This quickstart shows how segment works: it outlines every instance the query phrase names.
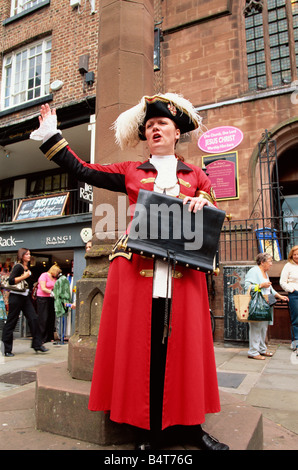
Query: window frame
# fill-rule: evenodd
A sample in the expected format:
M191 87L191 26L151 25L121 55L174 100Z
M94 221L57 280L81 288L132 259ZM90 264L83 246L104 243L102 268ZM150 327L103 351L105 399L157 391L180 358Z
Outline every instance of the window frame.
M249 82L248 63L249 53L247 49L246 50L247 84L250 91L272 88L279 88L290 85L293 81L297 80L298 41L298 33L296 43L295 43L293 19L296 16L292 10L292 5L291 0L285 0L285 6L278 6L275 8L285 8L286 14L285 20L287 23L287 28L286 32L288 36L288 42L285 44L288 49L288 53L284 58L282 55L282 51L281 47L273 46L270 41L274 34L270 30L270 25L275 24L269 18L269 13L273 10L268 11L268 0L263 0L259 3L262 5L262 10L248 12L244 10L244 21L246 46L248 45L247 36L246 17L250 17L256 15L262 15L263 35L265 57L266 77L266 87L258 86L259 75L256 75L255 79L257 83L257 87L250 87ZM286 72L281 65L285 60L285 59L289 61L289 66ZM279 60L280 66L276 73L274 69L274 64L278 62ZM275 80L275 75L279 74L280 78L280 83ZM278 53L275 59L273 55L274 49ZM276 22L277 27L278 29L280 23ZM297 50L297 55L295 52L295 46ZM278 35L281 33L278 30Z
M33 42L4 55L3 59L2 74L1 99L0 104L1 108L1 112L6 112L19 106L26 106L32 104L38 100L40 100L49 95L50 85L51 61L52 41L52 36L49 36ZM29 87L29 82L30 60L35 60L34 74L33 81L36 82L36 59L41 56L40 88L40 92L39 96L27 97L31 90L35 94L38 87L35 83L34 87ZM18 57L27 52L27 56L25 60L24 81L25 85L24 89L16 90L17 78L16 70ZM41 45L41 53L36 52L30 56L30 51ZM15 103L15 99L18 95L21 98ZM22 94L26 94L25 99L22 99ZM50 54L50 61L45 60L49 57L48 54ZM7 83L10 75L10 84ZM7 94L7 88L9 88L9 94ZM50 48L49 46L49 42L51 42ZM7 104L7 100L9 100L9 104ZM46 66L49 61L48 67Z
M11 7L10 16L13 17L19 14L22 14L33 8L40 7L44 0L11 0ZM22 4L21 6L21 2L23 5L24 1L27 6L25 9ZM33 3L34 1L38 2L34 5L31 4L28 6L29 3Z
M23 18L24 17L29 15L45 7L50 5L51 1L52 0L43 0L42 2L21 12L9 17L4 20L3 21L1 25L6 26ZM11 7L10 12L12 12L12 4L11 2Z

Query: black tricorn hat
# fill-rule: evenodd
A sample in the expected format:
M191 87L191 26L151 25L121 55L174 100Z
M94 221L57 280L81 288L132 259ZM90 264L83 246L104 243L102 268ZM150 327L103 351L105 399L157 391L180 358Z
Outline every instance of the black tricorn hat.
M201 127L202 119L189 101L180 95L173 93L167 93L165 94L159 94L152 96L145 96L141 99L140 103L124 112L118 117L113 126L115 131L116 141L122 148L135 146L141 140L146 140L144 133L144 128L146 123L150 118L157 117L166 117L174 121L182 134L192 131Z

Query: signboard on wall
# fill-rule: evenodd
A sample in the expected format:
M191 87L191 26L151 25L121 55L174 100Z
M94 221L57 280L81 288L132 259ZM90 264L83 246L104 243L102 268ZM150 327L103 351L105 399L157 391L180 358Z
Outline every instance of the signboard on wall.
M86 183L79 182L78 184L79 190L79 194L78 196L80 201L86 202L92 204L93 202L93 186Z
M76 247L80 248L85 246L85 242L81 238L80 234L82 230L91 227L92 219L91 214L87 219L78 221L76 217L65 218L59 219L59 224L53 223L51 219L43 220L43 219L30 222L30 227L26 224L12 224L10 229L6 229L0 232L0 254L11 252L16 253L18 249L24 246L31 250L66 249L71 249Z
M235 127L231 126L222 126L207 131L199 138L198 143L199 148L205 152L210 153L223 153L228 152L238 146L242 142L243 138L243 134L241 130Z
M19 204L19 206L15 215L13 221L28 220L34 220L42 218L46 218L50 217L61 216L64 212L65 207L70 193L61 193L59 194L53 194L46 196L30 198L22 199Z
M206 168L206 172L214 190L217 200L235 199L239 199L239 189L238 166L238 152L229 152L231 153L210 155L202 157L202 163Z

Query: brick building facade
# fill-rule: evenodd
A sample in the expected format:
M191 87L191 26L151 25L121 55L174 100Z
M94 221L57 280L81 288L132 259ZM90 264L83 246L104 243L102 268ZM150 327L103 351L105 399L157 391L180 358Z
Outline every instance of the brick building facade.
M225 198L219 201L219 206L231 216L231 222L226 224L228 236L221 242L220 263L220 275L209 281L211 306L217 318L216 338L241 339L247 338L241 326L239 332L236 324L232 325L233 333L230 338L226 331L229 327L226 317L229 313L230 304L227 300L227 280L224 275L234 266L253 266L255 256L260 249L252 229L241 232L240 227L257 224L258 229L264 225L276 226L278 218L286 213L284 204L290 201L290 210L295 226L297 213L295 207L298 170L296 157L297 139L297 102L296 98L297 74L297 20L298 6L296 1L202 1L182 1L168 0L162 3L156 23L161 22L163 35L161 65L159 80L162 84L163 90L180 92L191 99L202 115L207 130L223 126L234 126L243 132L243 139L240 145L233 150L238 152L238 173L239 193L237 198ZM288 310L278 306L275 313L275 326L271 328L271 336L277 338L290 338ZM279 289L278 278L289 248L297 238L286 243L285 239L289 234L283 225L279 241L283 251L280 256L276 256L271 276L275 286ZM195 141L182 144L179 150L190 161L202 166L202 157L209 155L199 149ZM269 162L265 169L260 166L259 146L267 129L270 137L270 147L276 145L275 152L269 156ZM273 192L279 192L278 198L274 197ZM237 284L235 275L231 282ZM264 153L264 141L260 147ZM274 175L277 170L278 181Z
M159 33L159 66L143 80L153 81L154 92L178 92L191 100L201 113L206 130L222 126L233 126L243 132L243 141L232 151L237 153L238 162L236 174L239 191L235 197L223 197L218 206L232 216L232 225L226 222L226 230L220 248L220 275L209 280L211 306L217 318L216 339L225 339L227 325L225 319L228 307L225 300L227 267L252 265L259 248L252 228L243 233L239 227L256 218L256 212L262 213L258 220L258 228L264 222L261 217L280 217L285 212L278 208L275 197L269 209L267 202L271 199L274 184L284 187L280 203L285 199L296 202L298 171L296 151L298 143L298 117L296 91L298 38L296 25L298 20L298 1L288 0L239 1L227 0L156 0L151 2L154 12L155 27ZM57 109L61 128L80 155L83 153L86 160L90 159L90 137L87 126L95 112L96 87L100 87L101 79L98 75L98 54L101 10L111 2L96 0L81 1L79 7L72 8L69 0L45 0L26 2L28 9L13 16L10 9L21 1L2 0L0 7L1 78L0 143L5 151L15 152L25 168L17 173L12 169L0 178L6 186L17 177L31 173L32 167L21 158L23 151L32 152L32 148L27 139L31 130L36 127L38 110L42 101L50 101ZM7 85L9 63L4 61L12 54L14 62L16 52L51 39L50 77L42 93L32 100L5 105L6 94L11 99ZM198 147L197 141L185 138L177 150L187 161L202 166L202 158L209 155ZM261 181L260 148L264 151L267 143L260 144L266 129L270 134L270 138L276 146L276 151L266 168L270 174L265 183ZM276 262L272 275L277 283L280 270L290 244L279 239L283 254ZM78 69L88 56L88 72L94 72L94 82L85 82L85 72ZM51 164L46 162L37 166L40 173L53 171ZM114 81L106 85L100 96L110 97ZM50 86L57 81L63 81L63 87L55 91ZM270 184L269 195L263 191L265 184ZM123 33L129 35L129 20ZM136 84L139 80L139 72L136 65ZM242 339L241 334L236 332L234 339ZM133 61L129 75L134 76ZM38 150L34 150L34 158L38 158ZM265 201L265 213L260 206ZM278 181L274 176L278 167ZM292 216L297 216L293 205ZM283 312L283 319L287 318L287 312ZM33 90L39 92L36 83ZM105 123L108 130L111 123Z
M0 6L1 31L0 35L1 51L1 70L3 69L5 56L23 50L29 45L42 42L45 38L51 40L50 82L48 87L48 94L54 93L49 85L59 79L63 82L63 87L55 93L53 100L56 108L74 104L95 96L96 89L95 87L97 70L98 32L99 23L98 18L98 12L91 14L91 7L89 3L83 8L72 8L68 0L52 1L29 2L28 8L14 16L10 16L12 0L4 0ZM15 113L10 113L3 117L5 109L2 103L1 110L1 127L23 118L27 118L39 112L39 105L19 110ZM79 60L82 55L88 55L88 70L94 72L94 83L88 86L84 81L84 76L79 70Z
M79 7L73 8L68 0L57 1L43 0L3 0L0 5L1 83L0 134L0 271L5 274L15 259L17 250L21 245L31 249L34 279L56 261L66 274L71 273L74 284L81 278L85 264L85 243L80 234L83 229L91 231L92 217L89 203L79 199L79 185L71 176L44 158L38 149L39 145L29 140L30 133L38 127L38 116L41 104L47 102L57 109L59 125L78 153L87 161L93 158L95 129L94 123L97 69L99 15L94 2L81 2ZM69 194L64 214L56 220L46 219L12 222L22 198L42 197L46 194L56 194L62 191ZM22 320L19 329L22 335Z

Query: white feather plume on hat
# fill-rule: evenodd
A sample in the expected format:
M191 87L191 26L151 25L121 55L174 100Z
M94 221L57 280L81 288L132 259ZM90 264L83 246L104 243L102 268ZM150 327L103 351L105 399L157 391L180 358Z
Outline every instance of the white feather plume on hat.
M129 147L135 147L140 140L139 133L139 128L142 124L144 120L146 113L146 108L145 97L143 97L139 103L135 106L121 113L114 123L112 127L114 129L116 142L122 149Z
M168 104L168 116L179 126L179 120L182 115L187 117L189 121L189 130L185 131L181 131L181 133L190 131L196 129L201 128L202 119L190 102L182 96L174 93L168 93L164 94L158 94L151 97L147 96L143 96L139 103L135 106L121 113L114 123L111 129L114 129L116 142L122 149L136 146L141 139L140 129L145 123L148 105L152 103L160 102ZM174 105L174 112L171 110Z

